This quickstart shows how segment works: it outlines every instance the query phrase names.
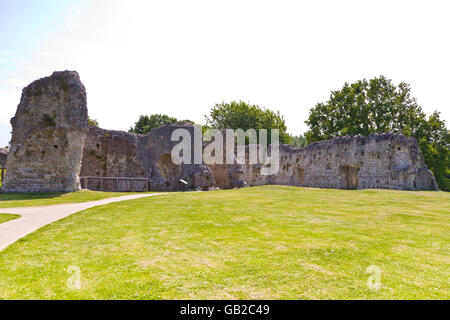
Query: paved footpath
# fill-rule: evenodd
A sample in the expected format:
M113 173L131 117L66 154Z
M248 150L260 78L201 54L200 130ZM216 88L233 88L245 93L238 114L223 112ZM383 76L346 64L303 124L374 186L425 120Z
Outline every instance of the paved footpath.
M20 214L22 217L0 224L0 251L1 251L14 242L27 235L46 225L80 211L93 207L121 201L130 200L146 197L159 195L162 193L155 193L153 194L137 194L104 199L96 201L86 202L81 203L61 204L48 206L34 207L8 208L0 208L0 213Z

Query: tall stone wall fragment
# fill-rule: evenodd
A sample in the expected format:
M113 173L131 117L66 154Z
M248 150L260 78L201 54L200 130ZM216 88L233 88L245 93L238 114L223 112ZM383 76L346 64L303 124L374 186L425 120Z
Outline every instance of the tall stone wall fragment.
M83 146L88 126L88 120L85 88L81 82L78 73L74 71L65 71L61 72L55 72L49 77L43 78L35 81L23 89L22 96L15 117L10 120L13 128L11 145L7 162L6 176L2 190L6 192L72 192L80 189L79 176Z

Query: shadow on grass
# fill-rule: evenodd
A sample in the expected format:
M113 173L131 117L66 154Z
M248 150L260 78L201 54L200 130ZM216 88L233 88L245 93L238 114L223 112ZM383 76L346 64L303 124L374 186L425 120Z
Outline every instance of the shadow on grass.
M22 216L15 214L6 214L0 213L0 224L6 222L16 219L20 218Z
M51 199L60 197L66 194L68 194L64 192L61 192L57 193L0 193L0 201L7 201L24 200L45 199Z

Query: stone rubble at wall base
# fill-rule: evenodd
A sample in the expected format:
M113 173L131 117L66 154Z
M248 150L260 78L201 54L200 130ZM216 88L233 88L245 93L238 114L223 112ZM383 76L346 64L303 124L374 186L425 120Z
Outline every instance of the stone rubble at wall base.
M13 128L12 143L7 162L7 172L2 192L67 192L80 190L79 177L120 177L148 179L150 191L174 191L180 188L179 179L187 180L189 189L231 188L272 184L324 188L357 189L376 188L406 190L438 190L435 178L425 164L416 140L396 133L373 134L367 137L352 135L313 143L304 148L296 149L286 145L280 145L280 169L276 174L267 176L261 175L261 164L232 165L224 164L173 164L171 160L171 150L178 142L171 141L172 131L183 127L193 134L193 124L181 123L155 128L145 135L103 129L87 125L86 92L76 72L55 72L51 77L37 80L24 89L16 115L11 121ZM85 187L95 190L101 187L94 181Z

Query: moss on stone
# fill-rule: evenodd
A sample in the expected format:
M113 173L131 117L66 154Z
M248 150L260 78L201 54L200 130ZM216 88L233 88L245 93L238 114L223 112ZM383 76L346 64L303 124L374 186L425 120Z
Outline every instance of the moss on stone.
M50 127L56 127L56 121L55 121L54 117L51 116L47 114L44 114L43 119L44 125Z

